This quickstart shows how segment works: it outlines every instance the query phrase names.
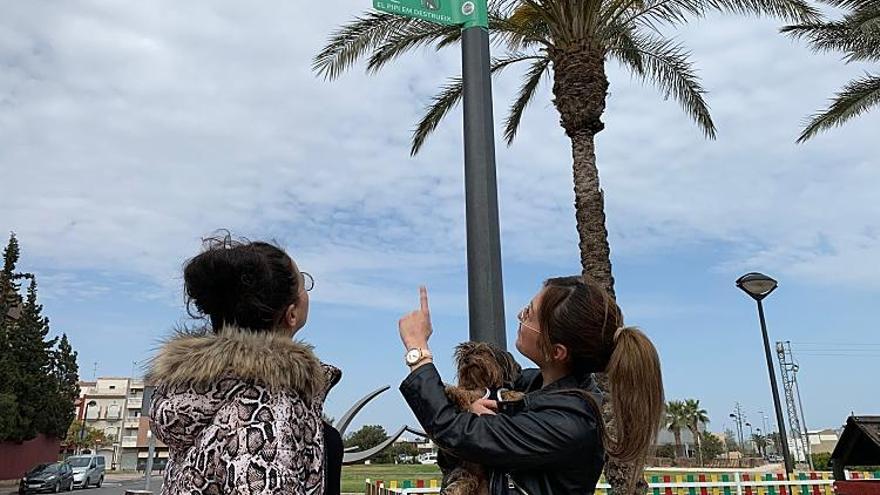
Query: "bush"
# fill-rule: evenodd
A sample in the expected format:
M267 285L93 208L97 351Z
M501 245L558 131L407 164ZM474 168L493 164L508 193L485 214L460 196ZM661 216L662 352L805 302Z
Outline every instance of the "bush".
M818 471L826 471L831 469L830 460L830 453L815 453L811 455L813 463L814 469Z

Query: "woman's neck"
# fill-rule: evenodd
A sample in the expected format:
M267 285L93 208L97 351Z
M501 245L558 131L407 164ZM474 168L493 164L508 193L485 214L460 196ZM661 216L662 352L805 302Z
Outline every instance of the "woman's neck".
M540 368L542 376L542 388L547 386L569 375L571 371L568 366L554 365L546 365Z

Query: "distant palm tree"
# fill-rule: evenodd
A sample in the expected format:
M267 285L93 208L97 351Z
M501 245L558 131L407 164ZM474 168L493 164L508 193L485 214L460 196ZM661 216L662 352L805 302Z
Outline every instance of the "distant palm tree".
M816 52L836 51L844 53L846 62L861 61L880 62L880 0L820 0L831 6L849 11L838 21L816 21L783 27L782 32L796 38L806 40ZM880 104L880 74L868 74L851 81L838 92L825 110L813 115L797 141L804 142L821 132L840 125Z
M757 434L753 434L752 439L760 455L763 457L766 455L766 449L768 441L767 437L765 435Z
M668 401L666 409L665 427L673 434L675 443L674 459L680 456L687 456L683 451L683 445L681 437L682 430L689 428L689 418L685 403L681 401Z
M685 414L686 415L688 428L693 435L698 451L698 457L700 465L703 465L702 445L700 431L700 426L708 424L709 420L707 410L700 408L700 400L691 399L687 399L684 404Z

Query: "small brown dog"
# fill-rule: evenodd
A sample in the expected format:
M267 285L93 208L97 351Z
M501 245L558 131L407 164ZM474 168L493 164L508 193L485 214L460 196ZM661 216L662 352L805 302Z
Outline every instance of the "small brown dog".
M524 393L507 390L520 374L521 368L510 353L490 344L474 342L465 342L456 347L455 358L458 385L446 387L446 394L460 411L468 411L472 403L482 398L499 398L503 401L517 401L522 399ZM478 464L460 461L451 471L444 469L441 493L448 495L488 495L488 481L485 470Z

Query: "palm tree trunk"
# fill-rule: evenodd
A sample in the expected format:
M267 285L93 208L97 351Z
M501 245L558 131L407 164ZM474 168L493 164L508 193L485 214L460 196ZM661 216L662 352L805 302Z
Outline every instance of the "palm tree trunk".
M701 441L699 429L699 425L695 424L696 425L692 425L691 429L697 449L698 453L698 461L700 466L703 467L703 457L701 445Z
M605 128L601 120L605 107L608 85L604 64L605 58L604 53L596 47L588 45L579 46L575 45L562 50L552 48L549 54L553 64L554 83L553 87L554 103L560 115L560 123L572 142L573 174L576 217L583 276L591 278L614 298L615 294L604 208L604 195L600 185L595 152L595 136ZM641 475L633 486L630 481L634 478L636 466L620 462L610 457L605 467L605 476L615 495L644 494L648 486ZM603 416L608 434L614 438L616 430L609 400L603 406ZM605 374L596 374L597 384L608 398L610 391Z
M614 296L614 280L612 274L607 230L605 225L604 196L600 186L594 143L595 136L605 128L601 120L605 107L608 84L604 69L604 53L591 46L573 46L564 50L552 49L550 55L554 69L554 103L560 115L560 123L572 142L573 170L576 216L581 260L583 273L605 288L610 295Z
M676 458L682 455L683 449L683 445L681 439L681 435L680 430L675 430L674 433L674 437L676 448Z
M575 209L583 274L600 284L612 297L615 295L609 244L604 207L604 194L601 188L596 160L594 141L595 135L587 131L582 131L571 137L572 144Z

